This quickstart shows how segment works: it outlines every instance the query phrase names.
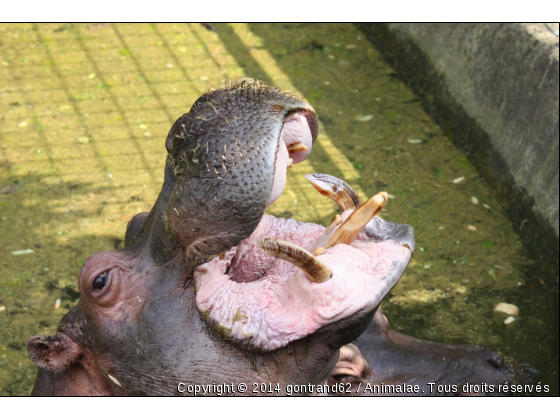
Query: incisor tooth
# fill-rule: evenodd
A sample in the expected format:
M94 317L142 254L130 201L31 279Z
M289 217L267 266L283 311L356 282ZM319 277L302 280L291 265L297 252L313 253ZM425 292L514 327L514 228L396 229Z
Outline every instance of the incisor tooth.
M308 147L302 143L300 142L296 143L295 143L287 147L288 152L291 153L295 153L305 151L309 150L308 149Z
M388 194L385 192L380 192L371 198L357 209L343 222L329 239L325 245L325 249L340 243L349 244L353 241L370 220L384 207L388 199Z
M312 282L321 283L330 279L333 275L328 268L309 252L302 248L290 242L271 238L258 238L256 241L260 248L269 255L288 261L305 272Z
M337 178L331 175L318 173L314 174L309 174L304 176L320 194L329 198L336 202L343 211L350 209L354 209L360 206L360 201L354 189L344 181Z
M326 251L327 250L323 247L317 247L314 251L314 255L323 255Z
M342 222L342 218L339 214L335 214L332 219L327 228L325 233L327 234L329 233L337 226Z

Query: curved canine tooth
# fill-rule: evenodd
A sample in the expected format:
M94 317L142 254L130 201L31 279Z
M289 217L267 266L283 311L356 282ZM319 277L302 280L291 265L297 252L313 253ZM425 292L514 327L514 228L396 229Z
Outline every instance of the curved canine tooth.
M361 202L354 189L344 181L337 178L331 175L318 173L305 175L305 177L320 194L329 198L336 202L343 211L350 209L354 209L360 206Z
M356 238L359 233L374 216L386 205L388 198L388 194L385 192L380 192L371 198L352 213L338 228L328 240L324 247L328 248L340 243L349 244Z
M295 153L305 151L309 150L308 149L308 147L302 143L300 142L296 143L295 143L287 147L288 152L291 153Z
M290 242L277 239L267 238L258 238L257 243L261 249L269 255L283 259L293 264L305 272L312 282L320 283L325 282L331 278L332 274L328 268L309 252L302 248Z

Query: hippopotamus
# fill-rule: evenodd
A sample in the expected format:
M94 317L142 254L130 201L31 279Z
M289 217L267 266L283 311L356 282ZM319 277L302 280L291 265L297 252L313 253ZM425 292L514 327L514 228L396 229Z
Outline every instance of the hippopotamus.
M489 350L473 345L456 345L436 343L420 340L399 332L389 330L388 322L380 307L376 312L371 323L364 332L354 343L343 346L340 351L339 359L328 380L329 389L335 389L331 394L352 396L397 395L434 396L441 395L490 395L503 394L500 385L512 382L515 378L511 368L500 355Z
M26 345L29 356L39 368L32 395L192 395L194 385L208 387L208 393L249 394L255 391L254 384L272 384L272 393L283 394L288 384L324 384L338 359L340 347L356 339L366 327L383 298L396 285L410 261L414 248L414 232L410 226L388 222L375 215L387 202L387 194L381 192L355 208L344 210L327 227L265 215L265 209L277 200L284 188L287 168L306 159L319 133L316 112L303 98L247 78L203 94L172 126L165 141L167 155L163 187L151 211L135 215L128 224L123 249L95 253L82 265L78 278L80 300L62 319L54 335L31 337ZM333 198L347 200L349 193L331 178L317 175L323 190L340 191Z

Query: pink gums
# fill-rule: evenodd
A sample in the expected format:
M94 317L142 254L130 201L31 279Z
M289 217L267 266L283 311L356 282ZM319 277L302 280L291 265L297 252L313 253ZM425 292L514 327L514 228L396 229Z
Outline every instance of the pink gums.
M322 327L358 314L366 314L375 308L398 281L411 258L411 250L389 240L381 243L355 240L351 245L339 244L329 249L317 258L331 270L333 278L323 283L312 283L305 273L288 262L268 256L255 245L256 238L267 237L282 239L313 249L314 244L324 242L324 228L318 225L264 216L254 233L238 247L227 252L223 259L215 258L211 261L196 268L194 277L197 291L196 300L197 308L206 318L209 325L243 346L262 351L272 351L315 332ZM234 278L227 272L230 265L235 269ZM248 282L243 282L244 278L252 278Z

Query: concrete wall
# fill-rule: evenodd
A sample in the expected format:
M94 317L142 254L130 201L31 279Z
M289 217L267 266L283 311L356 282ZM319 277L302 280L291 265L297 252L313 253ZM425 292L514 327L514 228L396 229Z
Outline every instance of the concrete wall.
M558 265L559 203L559 71L558 24L357 24L383 54L401 76L421 97L425 106L434 118L487 179L530 250L547 262Z

